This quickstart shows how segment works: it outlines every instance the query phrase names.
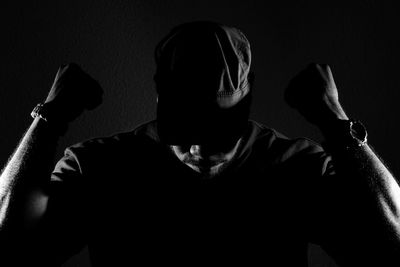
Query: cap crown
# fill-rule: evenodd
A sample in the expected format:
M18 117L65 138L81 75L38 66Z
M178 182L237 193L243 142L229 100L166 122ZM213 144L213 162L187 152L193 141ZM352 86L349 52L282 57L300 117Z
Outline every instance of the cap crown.
M221 108L228 108L233 106L241 100L250 90L248 79L251 62L251 54L249 41L240 30L212 22L192 22L175 27L156 47L155 56L157 67L155 78L158 86L158 93L178 94L183 98L187 98L196 101L215 103Z

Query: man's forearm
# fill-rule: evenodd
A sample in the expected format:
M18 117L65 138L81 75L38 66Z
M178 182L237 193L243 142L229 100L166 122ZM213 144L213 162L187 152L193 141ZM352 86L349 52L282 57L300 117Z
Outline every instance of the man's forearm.
M373 202L372 216L377 216L380 225L385 227L376 230L387 236L400 247L400 188L398 182L379 157L375 153L370 146L366 144L359 147L355 146L351 148L346 147L336 143L335 148L332 151L333 160L338 173L348 179L352 179L342 186L349 185L355 196L357 192L366 190L365 194L361 193L360 195L370 197L365 204ZM335 144L334 136L327 136L327 143Z
M13 220L22 220L15 225L31 225L43 212L46 206L47 198L43 191L43 186L50 178L53 163L59 134L54 130L43 120L36 118L31 125L8 163L2 172L0 178L0 229L4 230L9 227Z

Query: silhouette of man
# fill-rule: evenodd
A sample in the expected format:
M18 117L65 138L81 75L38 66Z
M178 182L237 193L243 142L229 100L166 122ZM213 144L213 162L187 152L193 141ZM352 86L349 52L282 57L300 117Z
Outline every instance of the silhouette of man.
M68 130L68 125L86 109L93 109L101 103L102 93L100 85L74 63L59 68L47 99L32 111L34 120L0 177L0 217L3 252L10 265L25 264L58 265L87 245L93 266L172 265L307 266L307 246L310 241L320 245L342 266L399 266L400 208L400 191L398 183L367 143L367 132L360 122L349 119L340 104L337 90L329 65L311 64L293 79L285 92L286 101L320 129L326 139L325 148L306 138L289 139L277 131L249 119L252 80L250 44L239 29L210 22L192 22L175 27L156 47L157 119L142 125L132 131L103 138L97 138L70 146L54 168L53 161L58 139Z

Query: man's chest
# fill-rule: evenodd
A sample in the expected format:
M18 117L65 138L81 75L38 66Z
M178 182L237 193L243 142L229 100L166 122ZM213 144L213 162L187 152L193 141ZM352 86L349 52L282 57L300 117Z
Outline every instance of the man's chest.
M276 170L257 167L238 169L228 175L209 180L202 180L191 170L180 162L168 159L160 161L155 158L151 161L145 157L141 159L137 158L135 167L122 159L102 170L102 176L112 177L112 181L101 178L91 192L91 223L90 232L94 254L103 256L115 254L155 260L154 254L170 262L185 261L206 261L216 257L220 260L242 261L249 258L268 261L268 257L280 257L290 251L298 258L302 257L306 244L304 236L303 219L300 215L300 200L294 195L290 195L290 189L285 188L283 173Z

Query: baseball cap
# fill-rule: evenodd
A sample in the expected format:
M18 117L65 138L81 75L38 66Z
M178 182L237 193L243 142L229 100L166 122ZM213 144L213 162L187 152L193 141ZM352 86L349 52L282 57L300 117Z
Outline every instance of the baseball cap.
M202 97L207 94L222 108L228 108L233 106L241 100L249 92L250 88L248 78L251 62L251 53L249 41L239 29L208 21L198 21L183 24L173 28L169 34L157 45L155 52L155 59L157 67L155 78L156 82L164 83L176 89L191 90L189 93L193 93L195 96ZM193 88L196 83L207 88L199 88L196 92ZM189 82L184 85L183 82Z
M239 29L208 21L198 21L183 24L173 28L167 36L163 38L156 48L155 52L156 72L154 77L158 94L157 117L162 133L168 133L170 143L173 136L180 140L188 136L205 137L209 140L218 135L231 135L240 123L237 105L250 93L249 75L251 62L250 42Z

